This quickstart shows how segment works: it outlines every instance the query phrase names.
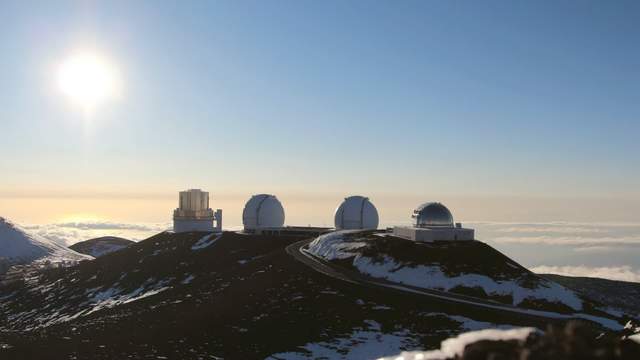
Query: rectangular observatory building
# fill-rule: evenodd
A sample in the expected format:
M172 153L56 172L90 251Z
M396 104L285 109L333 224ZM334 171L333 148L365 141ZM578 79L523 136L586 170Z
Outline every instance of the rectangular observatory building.
M458 222L457 227L444 227L440 228L436 227L428 228L397 226L393 228L393 235L402 238L409 240L421 242L448 241L469 241L474 240L474 230L472 229L462 228Z
M206 232L221 231L222 225L222 210L218 209L214 212L209 206L209 193L198 189L191 189L179 192L179 207L175 209L173 214L174 226L174 232L178 233L183 232L201 231Z

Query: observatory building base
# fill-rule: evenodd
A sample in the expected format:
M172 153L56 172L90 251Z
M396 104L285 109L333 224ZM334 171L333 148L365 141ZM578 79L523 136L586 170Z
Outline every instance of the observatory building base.
M409 240L423 242L446 241L467 241L474 240L474 230L465 228L454 227L438 228L433 227L429 228L411 227L399 227L397 226L393 228L393 235L402 238Z
M213 227L214 218L210 218L208 219L174 219L174 232L178 233L185 232L192 232L196 231L207 232L213 232L219 229Z

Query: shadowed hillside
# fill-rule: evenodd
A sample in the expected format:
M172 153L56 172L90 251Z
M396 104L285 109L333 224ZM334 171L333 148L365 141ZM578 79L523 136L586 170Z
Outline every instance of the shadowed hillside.
M431 300L420 295L349 283L326 276L297 261L284 250L300 237L252 236L228 232L220 234L195 233L162 233L113 253L71 267L30 272L0 287L0 356L4 359L47 358L111 359L118 358L215 358L240 359L268 357L290 359L327 357L332 358L374 358L404 351L437 348L442 340L465 331L489 328L531 325L544 329L546 322L496 311Z

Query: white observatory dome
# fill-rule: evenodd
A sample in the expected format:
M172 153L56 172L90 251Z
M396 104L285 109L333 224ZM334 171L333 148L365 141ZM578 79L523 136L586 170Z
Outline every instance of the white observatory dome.
M245 229L278 228L284 226L285 215L283 207L281 203L274 195L266 194L258 194L251 197L246 204L243 211L243 224Z
M368 198L361 196L351 196L346 198L338 207L335 212L335 228L339 230L360 229L377 229L379 220L378 213L374 205L370 202Z
M454 227L454 221L451 213L446 206L438 202L429 202L421 205L415 209L412 216L415 220L415 226L420 227Z

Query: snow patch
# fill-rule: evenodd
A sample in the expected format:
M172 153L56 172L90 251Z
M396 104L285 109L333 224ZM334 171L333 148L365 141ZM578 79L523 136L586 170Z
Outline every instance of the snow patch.
M195 278L195 276L194 275L190 275L181 281L181 284L185 284L183 285L190 284Z
M322 235L311 242L308 246L308 251L312 254L330 260L344 259L352 257L357 254L348 250L356 250L366 246L366 243L360 242L345 241L345 235L360 231L358 230L345 230L343 231L338 231Z
M308 343L301 347L301 351L297 351L274 354L266 358L270 360L318 359L373 359L383 356L394 354L399 352L404 348L417 346L417 340L406 330L396 332L388 334L380 333L381 325L373 320L366 320L364 328L356 328L349 336L316 343Z
M471 288L480 287L489 295L511 295L513 299L513 305L517 305L526 299L542 299L552 302L559 302L567 305L576 310L582 310L582 302L574 292L555 283L545 282L533 289L525 288L519 285L515 280L495 280L485 275L473 274L466 274L450 277L443 273L439 266L427 266L421 265L409 266L395 262L391 257L385 256L383 261L377 261L371 258L357 255L352 264L362 273L373 277L386 279L393 282L429 289L448 291L458 286L462 286Z
M219 239L223 236L221 235L220 235L215 238L212 237L216 234L214 233L207 235L198 240L191 248L191 250L197 251L208 247L213 244Z
M93 294L89 301L92 307L85 315L107 308L111 308L119 305L133 302L154 295L171 288L170 286L164 286L170 281L166 280L155 282L154 279L149 279L139 287L128 293L123 293L123 290L115 286Z

